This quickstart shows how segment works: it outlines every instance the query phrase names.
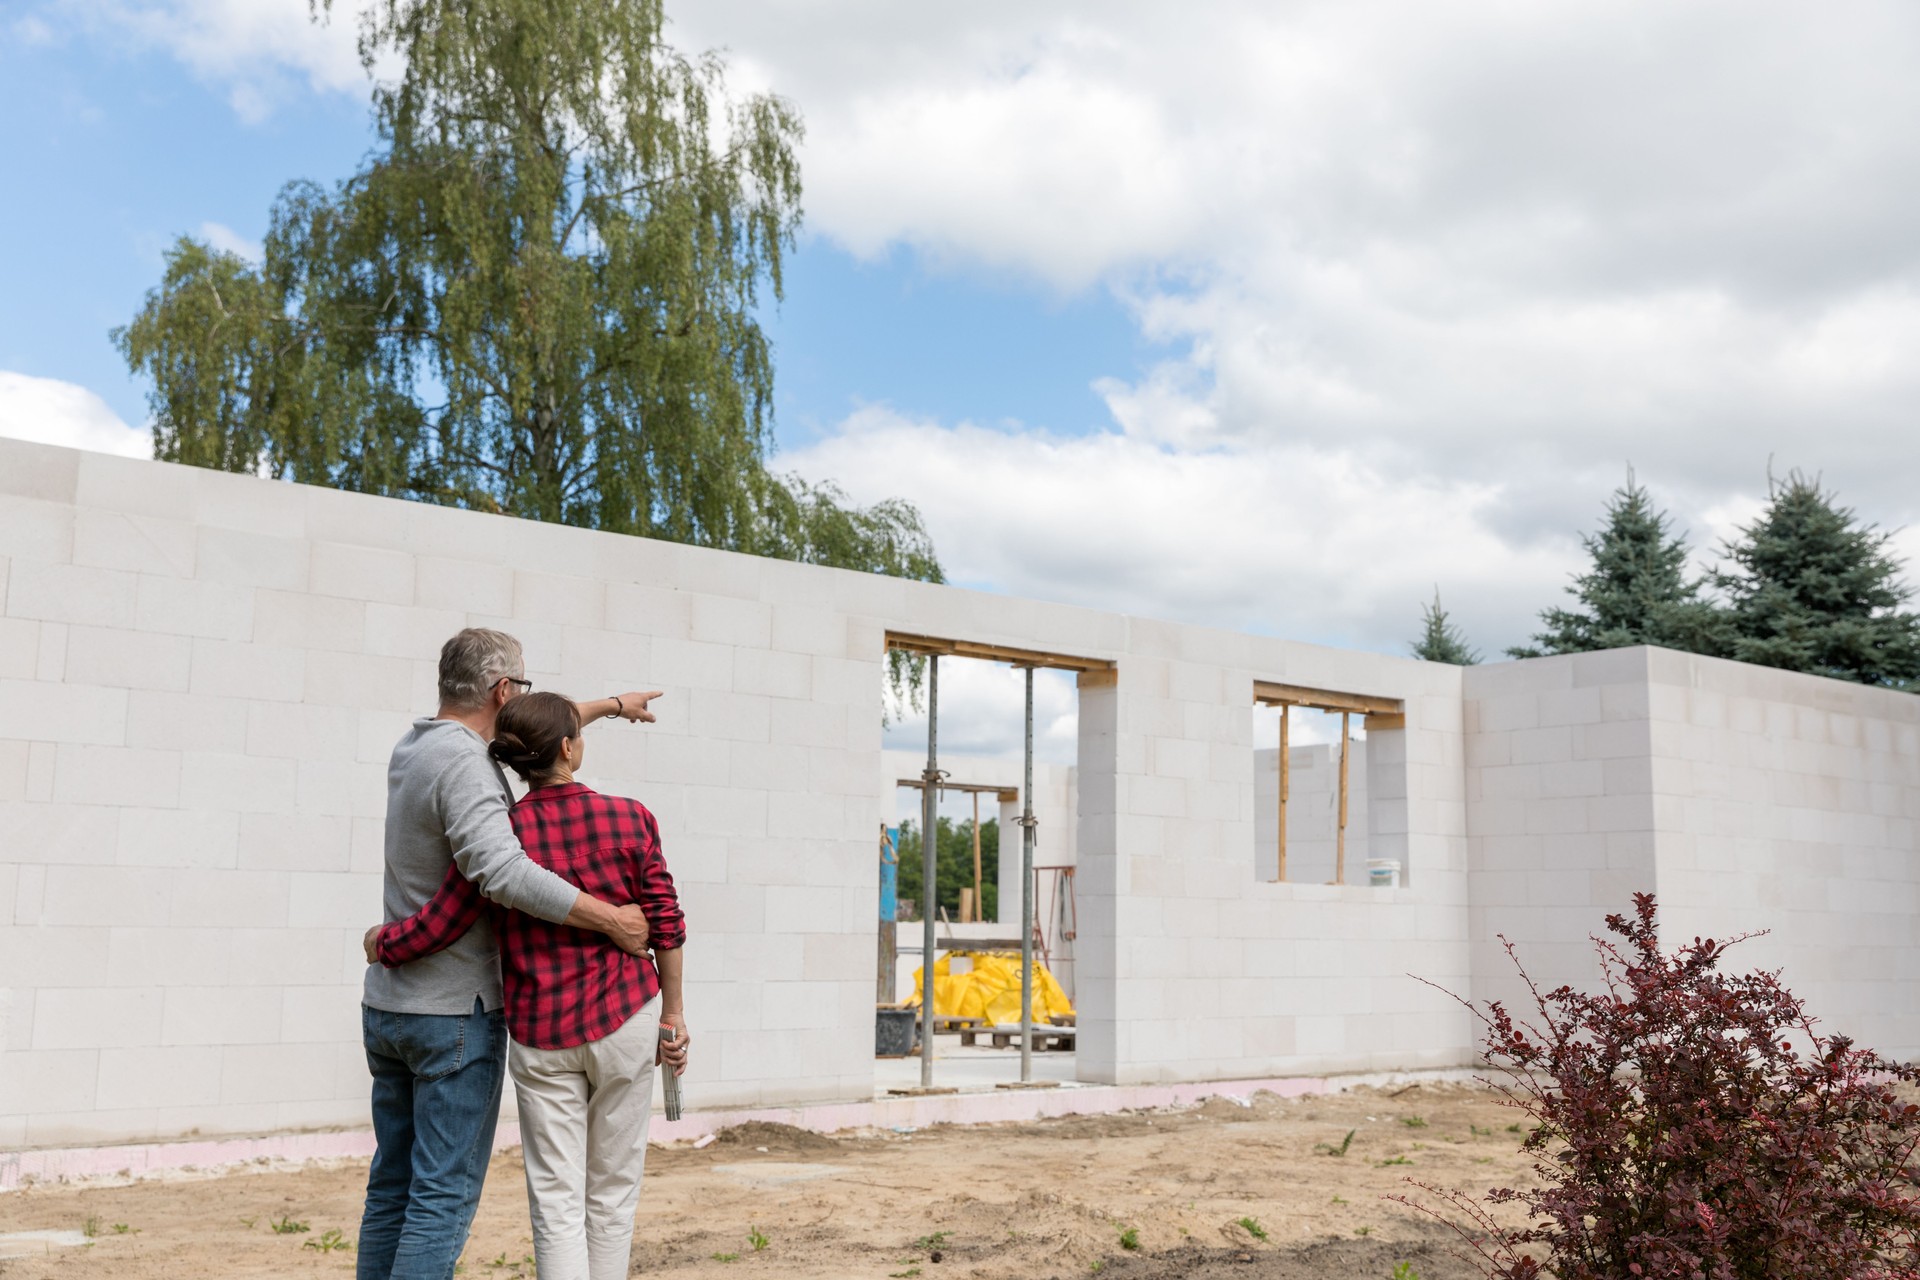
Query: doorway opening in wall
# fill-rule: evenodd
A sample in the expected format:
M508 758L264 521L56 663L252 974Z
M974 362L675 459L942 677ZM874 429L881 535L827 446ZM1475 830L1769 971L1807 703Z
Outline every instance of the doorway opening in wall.
M1252 708L1255 782L1254 873L1260 882L1388 888L1407 884L1405 706L1397 699L1256 680Z
M1078 1016L1074 998L1075 893L1079 689L1114 681L1111 662L964 641L889 633L888 646L924 664L918 700L893 704L885 738L876 1015L880 1029L893 1024L893 1037L877 1036L876 1086L881 1092L1047 1086L1075 1080ZM923 961L931 953L934 973L932 1008L924 1009L918 995Z

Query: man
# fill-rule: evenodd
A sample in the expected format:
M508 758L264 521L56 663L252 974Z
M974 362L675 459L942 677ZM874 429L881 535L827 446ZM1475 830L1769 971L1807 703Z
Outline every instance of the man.
M448 1280L462 1251L486 1174L501 1097L507 1045L495 938L485 919L438 953L392 970L372 964L365 978L362 1033L373 1081L372 1105L376 1142L357 1254L357 1280ZM416 721L391 754L385 836L384 917L389 921L406 918L433 896L452 862L489 899L537 918L605 934L622 949L637 955L647 948L647 923L639 904L614 906L582 891L525 856L508 819L511 792L487 750L501 706L528 688L520 643L500 631L471 628L450 639L440 652L437 716ZM579 704L582 724L609 717L649 722L656 691L624 694Z

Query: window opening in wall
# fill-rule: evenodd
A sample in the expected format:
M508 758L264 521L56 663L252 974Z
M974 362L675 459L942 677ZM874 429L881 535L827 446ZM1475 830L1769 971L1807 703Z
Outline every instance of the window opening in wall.
M1111 661L917 635L888 633L887 646L925 661L924 705L898 717L886 734L897 806L900 885L897 919L880 922L895 934L901 1003L914 1001L915 972L947 962L933 999L915 1006L919 1089L933 1088L936 1055L955 1082L992 1082L1012 1064L1007 1050L1018 1048L1019 1083L1033 1084L1035 1051L1047 1058L1044 1083L1073 1079L1074 1019L1064 1008L1070 998L1072 927L1053 927L1071 880L1074 772L1064 761L1078 757L1077 688L1114 683ZM924 732L924 757L908 763L906 735ZM1035 851L1044 843L1050 856L1046 868L1035 866ZM877 1072L884 1083L899 1073L883 1065ZM1036 779L1036 755L1049 756ZM999 875L989 875L989 861L999 861ZM1001 836L1020 843L994 848Z
M1259 680L1254 687L1254 741L1274 743L1270 765L1256 745L1256 867L1259 878L1271 882L1395 885L1402 881L1404 844L1404 745L1404 708L1400 700Z

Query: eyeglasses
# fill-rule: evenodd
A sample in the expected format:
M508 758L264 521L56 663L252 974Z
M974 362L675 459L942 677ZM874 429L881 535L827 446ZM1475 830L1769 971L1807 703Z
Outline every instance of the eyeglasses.
M529 680L517 677L505 676L500 681L496 681L496 685L502 681L509 683L517 687L519 694L530 693L533 689L533 683Z

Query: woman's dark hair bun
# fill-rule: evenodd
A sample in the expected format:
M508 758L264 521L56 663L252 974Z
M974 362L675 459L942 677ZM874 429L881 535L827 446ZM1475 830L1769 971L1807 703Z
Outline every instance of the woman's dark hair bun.
M487 749L494 759L511 768L525 780L533 781L552 772L559 761L565 740L581 733L577 709L571 699L554 692L540 691L514 697L505 703L498 715L494 738Z
M539 755L528 747L516 733L497 731L496 736L488 748L491 756L502 764L523 772L538 765Z

